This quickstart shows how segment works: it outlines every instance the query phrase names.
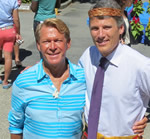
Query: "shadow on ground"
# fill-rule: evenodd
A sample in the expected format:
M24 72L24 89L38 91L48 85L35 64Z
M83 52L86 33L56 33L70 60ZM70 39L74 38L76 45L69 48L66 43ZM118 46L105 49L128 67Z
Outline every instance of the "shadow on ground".
M26 67L23 66L19 68L13 67L12 68L12 69L9 79L11 79L12 84L16 79L17 77L21 72L22 71L26 68Z
M22 61L27 57L33 54L32 53L32 52L28 50L22 48L19 49L20 51L19 50L20 54L20 60ZM12 57L13 61L15 58L13 53L13 59Z
M11 72L9 79L10 81L11 79L12 84L14 82L17 77L21 72L22 71L27 67L21 66L23 67L18 68L15 66L13 66ZM22 61L27 57L33 54L32 53L32 52L28 50L20 48L20 60ZM0 73L2 74L1 77L3 80L4 78L4 70ZM15 57L14 56L13 54L13 61ZM0 64L4 65L4 63L2 63Z
M97 0L72 0L72 2L80 1L78 2L82 3L86 3L87 2L92 3L96 3Z

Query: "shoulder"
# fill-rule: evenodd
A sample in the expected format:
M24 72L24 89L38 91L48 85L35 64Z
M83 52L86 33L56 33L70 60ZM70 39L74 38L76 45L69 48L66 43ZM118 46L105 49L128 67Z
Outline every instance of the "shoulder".
M19 7L18 0L15 0L14 2L14 0L10 3L14 5L13 6L14 9L18 9Z
M126 56L128 56L129 58L132 58L133 60L139 60L139 62L142 61L144 62L145 60L148 60L149 58L143 55L144 55L133 48L125 45L123 46L123 50L125 52ZM144 60L144 61L143 60Z
M142 70L145 70L142 68L147 68L145 67L149 68L150 66L147 65L150 65L150 58L147 57L142 54L136 50L128 46L124 45L123 46L123 50L122 48L121 54L126 61L127 61L128 65L130 64L130 67L132 64L132 67Z
M3 2L2 6L0 3L1 8L6 11L11 11L12 13L12 10L17 9L19 8L18 1L16 0L7 0L3 1Z
M100 52L98 51L96 46L91 46L87 48L83 53L81 57L83 57L87 55L94 55Z
M98 50L96 46L90 46L92 47L88 47L84 52L80 58L78 64L83 67L85 66L83 65L86 65L90 63L94 63L92 64L96 63L100 56L100 52Z
M70 69L70 73L77 78L80 79L84 80L85 78L85 74L84 70L81 66L74 64L70 62L69 63Z
M37 74L38 64L37 64L33 66L24 71L22 72L24 73L19 74L17 78L14 83L15 84L19 87L21 87L25 85L26 84L30 83L34 81L36 81L37 77Z
M84 70L81 66L74 64L69 61L70 70L74 72L84 72Z

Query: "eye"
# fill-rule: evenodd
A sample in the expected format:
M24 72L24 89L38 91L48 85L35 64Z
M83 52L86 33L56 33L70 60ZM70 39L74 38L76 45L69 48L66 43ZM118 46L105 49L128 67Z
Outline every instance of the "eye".
M93 31L97 31L99 28L95 26L93 28L92 26L90 30Z
M58 39L54 41L54 42L58 43L63 41L60 39Z
M45 44L46 44L50 42L51 41L45 40L41 42Z
M112 28L112 26L104 26L103 29L108 30Z

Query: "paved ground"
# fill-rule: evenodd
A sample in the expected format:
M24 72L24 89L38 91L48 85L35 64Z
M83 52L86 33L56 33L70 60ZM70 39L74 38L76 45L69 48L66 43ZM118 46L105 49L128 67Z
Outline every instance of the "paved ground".
M56 16L66 22L69 27L71 32L72 42L72 46L70 50L68 51L67 56L72 62L77 63L78 60L82 53L88 46L93 44L90 35L88 28L86 24L87 15L87 11L90 9L91 5L90 3L84 3L80 4L79 2L75 2L68 6L67 8L60 10L60 16ZM34 39L32 24L34 14L30 11L22 11L21 13L20 11L21 29L21 34L25 41L24 44L21 45L20 50L21 59L24 66L24 67L35 64L39 59L39 54L37 51ZM0 87L0 139L9 139L9 137L7 117L10 107L11 97L11 88L7 90L2 89L1 85ZM142 44L138 44L138 45L131 46L150 58L150 46L146 46ZM10 79L14 80L22 69L15 69L14 62ZM145 139L149 139L148 135L150 134L150 125L148 125L146 130L145 133ZM3 65L0 65L0 74L3 75L4 69L3 70Z

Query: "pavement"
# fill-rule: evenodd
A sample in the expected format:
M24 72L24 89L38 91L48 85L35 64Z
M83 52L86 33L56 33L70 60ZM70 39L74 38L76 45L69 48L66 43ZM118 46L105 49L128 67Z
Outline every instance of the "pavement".
M74 63L77 64L77 62L79 58L83 52L88 46L93 45L93 44L87 24L87 16L88 18L87 12L90 8L93 5L87 2L88 3L73 2L75 3L69 3L65 8L59 9L59 15L56 17L62 19L67 24L70 29L72 41L72 44L71 49L69 49L67 53L67 57ZM21 33L24 40L24 42L20 47L20 55L23 66L22 68L18 69L15 67L14 60L13 61L12 71L10 77L10 78L13 82L22 69L23 70L25 67L33 65L40 60L40 57L36 47L33 31L33 21L34 13L33 13L29 10L20 10L19 14L20 18L21 26ZM0 84L0 139L9 139L10 137L8 129L8 125L7 116L10 109L11 97L11 92L12 88L10 88L6 90L2 89L2 87ZM149 46L142 44L138 44L136 45L132 45L132 47L144 55L148 57L150 57L150 46ZM145 139L150 139L149 134L150 136L150 125L149 123L145 131L144 138ZM0 65L0 73L3 77L4 73L4 65Z

